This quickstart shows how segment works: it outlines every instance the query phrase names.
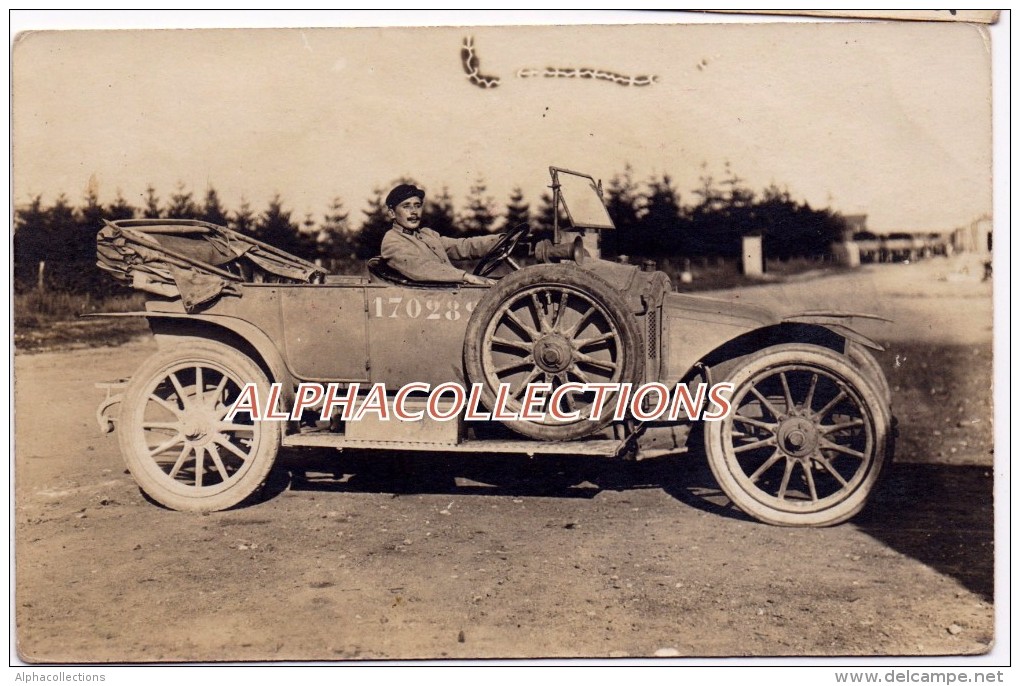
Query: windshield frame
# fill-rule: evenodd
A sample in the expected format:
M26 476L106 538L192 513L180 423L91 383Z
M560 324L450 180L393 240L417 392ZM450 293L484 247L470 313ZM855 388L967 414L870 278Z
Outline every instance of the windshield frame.
M581 229L612 230L616 228L606 208L601 187L601 182L597 182L591 175L558 167L549 167L554 197L554 203L562 205L572 228Z

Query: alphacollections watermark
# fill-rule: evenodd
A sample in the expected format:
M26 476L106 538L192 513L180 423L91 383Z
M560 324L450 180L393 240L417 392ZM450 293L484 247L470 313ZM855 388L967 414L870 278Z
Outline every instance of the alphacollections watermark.
M493 397L486 399L484 384L474 383L469 389L456 382L441 383L433 387L428 383L412 382L400 387L391 398L384 383L373 383L362 397L359 383L339 384L300 383L296 390L290 412L281 410L282 384L272 383L266 397L261 399L258 384L246 383L225 418L232 422L238 414L247 414L254 421L300 420L309 412L317 412L322 422L337 416L344 421L359 421L371 416L378 420L421 421L426 417L435 421L448 421L462 416L465 421L515 421L546 422L599 421L610 407L615 421L631 418L641 421L720 420L730 414L733 383L699 384L694 388L678 383L672 391L663 383L653 382L635 386L630 383L565 383L554 387L548 383L531 383L514 391L507 383L500 384Z
M43 682L101 682L105 681L105 674L94 674L83 672L26 672L19 671L15 674L14 681L20 683Z

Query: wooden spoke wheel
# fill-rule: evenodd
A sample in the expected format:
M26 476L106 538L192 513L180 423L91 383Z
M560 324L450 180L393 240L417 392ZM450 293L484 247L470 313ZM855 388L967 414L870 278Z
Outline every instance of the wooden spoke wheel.
M491 410L502 385L507 386L505 408L519 413L529 384L549 384L544 403L529 408L544 419L507 422L508 427L526 436L547 440L569 440L594 433L610 422L615 406L615 393L605 397L599 417L590 418L596 398L594 392L562 392L554 409L569 419L556 419L549 403L563 384L637 383L640 377L641 347L635 321L615 289L595 275L571 265L544 265L513 273L488 292L473 313L465 335L465 364L469 382L483 384L483 400Z
M271 469L280 445L283 428L280 421L254 421L244 412L228 422L226 415L247 383L256 383L262 403L266 401L270 384L261 369L246 356L222 344L202 341L184 345L157 353L144 363L131 380L125 395L118 430L121 449L129 469L143 491L159 503L176 510L211 511L226 509L244 501L261 486Z
M886 458L891 421L888 406L874 382L851 365L850 359L818 346L793 344L770 347L745 358L727 379L734 384L731 412L721 421L706 422L706 450L710 466L722 490L741 510L766 523L796 526L826 526L844 521L860 511L876 482Z

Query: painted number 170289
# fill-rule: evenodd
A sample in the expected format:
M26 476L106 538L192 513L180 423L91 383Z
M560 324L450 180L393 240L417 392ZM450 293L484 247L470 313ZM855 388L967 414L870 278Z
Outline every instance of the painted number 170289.
M400 296L384 297L378 296L373 298L370 309L371 315L376 318L396 318L438 320L456 321L471 314L476 305L476 301L469 301L463 302L452 299L406 297Z

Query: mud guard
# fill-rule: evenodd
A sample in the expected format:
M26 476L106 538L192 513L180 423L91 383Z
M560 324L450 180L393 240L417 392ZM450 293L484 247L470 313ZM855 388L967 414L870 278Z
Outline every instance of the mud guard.
M255 363L261 362L271 377L271 381L281 382L285 393L289 394L296 381L296 377L288 367L283 357L268 335L251 323L232 317L170 312L137 311L120 313L96 313L88 316L119 317L142 317L149 321L150 328L160 344L169 338L180 337L206 338L220 341L224 334L216 335L217 330L228 332L226 338L234 337L245 343L258 358ZM166 326L176 321L177 326Z
M866 347L883 352L885 347L849 326L848 320L855 318L869 319L886 322L892 322L892 320L881 316L863 313L827 312L812 311L789 316L782 318L782 323L805 324L810 324L822 326L847 339L852 340Z

